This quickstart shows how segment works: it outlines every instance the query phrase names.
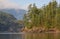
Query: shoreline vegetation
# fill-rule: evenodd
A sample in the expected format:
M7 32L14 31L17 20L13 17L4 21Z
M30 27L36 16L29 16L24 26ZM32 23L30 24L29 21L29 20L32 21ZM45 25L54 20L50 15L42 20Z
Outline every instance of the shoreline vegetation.
M44 6L40 8L36 8L38 7L34 4L33 5L31 4L29 5L27 14L24 15L24 22L25 28L22 29L22 32L27 32L31 33L29 32L36 33L49 32L60 32L60 4L57 3L56 0L53 0L53 1L48 4L49 5L44 5Z

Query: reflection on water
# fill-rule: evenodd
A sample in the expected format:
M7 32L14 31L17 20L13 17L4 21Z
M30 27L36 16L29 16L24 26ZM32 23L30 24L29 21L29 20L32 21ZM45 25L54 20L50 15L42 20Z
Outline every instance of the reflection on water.
M23 36L23 34L0 34L0 39L24 39Z
M37 34L39 33L35 34L27 34L25 35L25 39L60 39L60 34L58 33L43 33Z
M0 39L60 39L60 34L58 33L33 33L35 34L31 33L26 33L28 34L0 34Z

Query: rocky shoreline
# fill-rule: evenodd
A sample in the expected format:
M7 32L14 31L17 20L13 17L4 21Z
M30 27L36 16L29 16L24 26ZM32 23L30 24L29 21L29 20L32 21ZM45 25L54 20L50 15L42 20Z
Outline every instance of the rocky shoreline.
M53 28L55 29L50 28L52 29L48 29L39 27L34 27L30 29L29 30L26 26L25 28L22 28L21 32L32 33L42 33L46 32L49 33L47 32L55 33L59 33L60 31L60 30Z

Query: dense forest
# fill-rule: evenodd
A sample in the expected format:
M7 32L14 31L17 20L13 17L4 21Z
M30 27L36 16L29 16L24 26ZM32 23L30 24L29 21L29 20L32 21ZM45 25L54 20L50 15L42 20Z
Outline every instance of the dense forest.
M0 11L0 32L20 32L20 31L23 26L23 22L20 20L18 20L12 15L2 11Z
M35 32L39 31L43 31L41 30L46 31L53 30L51 31L58 30L60 31L60 4L57 3L57 1L51 1L53 2L48 2L50 3L39 8L35 5L35 2L34 4L30 4L28 7L28 11L25 15L24 13L24 17L23 20L18 20L12 15L2 11L0 11L0 32L8 31L9 32L16 32L25 31L23 30L28 31L37 31Z
M33 29L31 28L37 29L33 27L37 27L44 28L46 30L52 29L56 28L54 29L59 29L60 31L60 4L59 4L55 1L50 2L48 5L46 5L42 6L44 7L38 8L37 7L35 4L31 4L29 5L27 14L24 15L24 23L26 28L31 29Z

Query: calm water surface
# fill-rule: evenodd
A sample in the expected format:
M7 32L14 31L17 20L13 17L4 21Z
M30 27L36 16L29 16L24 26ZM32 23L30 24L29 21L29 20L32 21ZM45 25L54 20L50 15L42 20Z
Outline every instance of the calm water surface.
M28 33L26 34L0 34L0 39L60 39L60 33Z

